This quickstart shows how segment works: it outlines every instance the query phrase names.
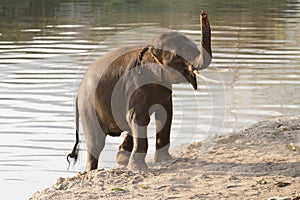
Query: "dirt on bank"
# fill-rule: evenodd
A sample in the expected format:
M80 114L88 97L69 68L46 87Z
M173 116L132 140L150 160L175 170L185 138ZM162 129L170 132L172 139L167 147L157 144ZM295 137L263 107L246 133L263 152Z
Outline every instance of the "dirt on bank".
M135 172L120 168L106 170L102 169L96 170L86 173L78 173L75 177L65 178L59 178L53 186L36 193L32 196L31 200L44 199L50 200L67 199L136 199L271 199L300 200L300 116L274 119L260 122L238 133L184 146L177 150L173 160L158 164L149 163L149 170L142 172ZM206 144L213 144L213 148L207 151Z

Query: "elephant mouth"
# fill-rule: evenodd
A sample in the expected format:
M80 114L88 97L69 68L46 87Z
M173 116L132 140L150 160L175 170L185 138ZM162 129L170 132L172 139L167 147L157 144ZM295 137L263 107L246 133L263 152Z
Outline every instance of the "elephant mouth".
M193 73L192 80L189 81L192 85L195 91L196 89L197 91L197 80L195 75Z
M192 85L195 90L197 90L197 81L196 77L200 78L202 80L207 83L213 83L218 84L222 82L212 79L208 78L201 74L193 65L189 65L189 75L186 76L186 78ZM229 71L227 69L223 69L213 68L210 67L207 69L219 72L225 72Z

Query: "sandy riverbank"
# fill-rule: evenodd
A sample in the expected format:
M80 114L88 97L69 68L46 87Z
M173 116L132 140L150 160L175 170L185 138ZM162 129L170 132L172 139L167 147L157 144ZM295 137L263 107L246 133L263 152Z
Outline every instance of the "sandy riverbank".
M95 170L88 173L78 173L75 177L65 178L59 178L53 186L36 193L32 196L31 200L42 199L52 200L65 199L150 199L267 199L273 197L284 197L295 200L300 198L300 116L274 119L260 122L236 134L216 138L215 145L208 153L203 154L203 145L212 141L205 141L184 146L172 154L176 155L173 160L159 164L149 164L150 168L144 172L133 172L121 168L105 170Z

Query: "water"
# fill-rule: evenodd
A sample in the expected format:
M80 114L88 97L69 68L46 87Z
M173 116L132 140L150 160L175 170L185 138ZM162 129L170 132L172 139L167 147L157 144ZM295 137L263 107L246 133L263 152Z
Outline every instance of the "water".
M283 1L278 0L265 2L241 0L219 1L194 1L190 0L177 2L169 1L130 1L126 2L112 1L71 1L63 0L45 1L26 0L17 2L0 1L0 111L0 181L1 195L3 199L28 199L33 192L51 185L58 177L72 176L78 171L83 171L85 164L85 144L81 144L82 151L79 164L67 171L68 166L65 158L73 146L75 137L74 132L74 98L81 79L88 65L97 57L119 46L147 41L164 28L181 31L199 43L199 33L198 16L201 9L208 11L212 29L213 67L228 68L230 72L221 74L205 70L204 75L224 82L220 84L206 84L202 81L198 81L199 91L193 91L191 86L184 84L174 86L174 117L172 129L172 146L199 140L214 134L220 135L238 131L258 121L275 117L299 114L300 102L300 2L295 0ZM106 147L101 156L101 167L116 166L114 159L117 148L123 138L108 138ZM149 129L150 155L154 150L154 127L152 123Z

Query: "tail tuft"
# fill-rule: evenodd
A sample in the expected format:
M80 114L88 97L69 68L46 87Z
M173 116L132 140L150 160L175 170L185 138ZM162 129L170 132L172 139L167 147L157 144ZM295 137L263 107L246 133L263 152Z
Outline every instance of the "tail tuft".
M78 146L79 142L79 135L77 129L76 132L76 141L72 151L69 155L68 153L67 160L69 164L70 167L70 159L74 159L74 164L76 164L78 158L79 150Z
M78 146L79 142L79 119L78 102L78 97L76 97L76 106L75 104L76 110L76 139L75 144L71 153L69 155L68 153L67 160L69 165L68 170L70 166L70 158L73 159L74 159L74 165L76 164L78 157L79 150Z

